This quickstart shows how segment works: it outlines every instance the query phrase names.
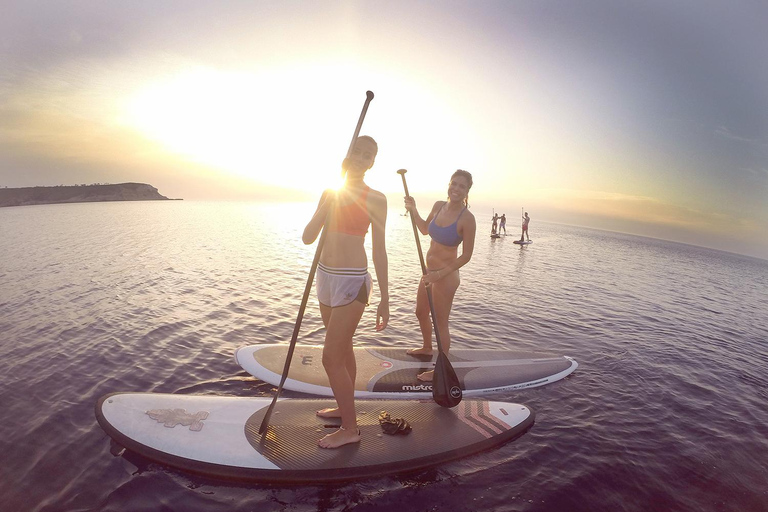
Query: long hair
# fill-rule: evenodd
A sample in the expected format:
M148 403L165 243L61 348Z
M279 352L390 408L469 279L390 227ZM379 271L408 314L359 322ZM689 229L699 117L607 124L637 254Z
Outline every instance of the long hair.
M451 176L451 181L456 177L461 177L465 178L468 182L468 192L469 192L473 184L472 174L465 170L457 169ZM469 207L468 198L468 193L464 199L464 203L466 207Z

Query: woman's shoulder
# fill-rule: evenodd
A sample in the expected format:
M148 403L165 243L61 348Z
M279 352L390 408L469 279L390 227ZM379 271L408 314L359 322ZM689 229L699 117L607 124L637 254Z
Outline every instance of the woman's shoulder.
M433 205L427 218L428 221L432 218L436 217L437 215L443 207L447 202L448 201L436 201Z
M386 207L387 199L385 195L381 192L371 188L369 188L367 200L369 203L377 206L381 206Z
M441 209L447 202L448 201L439 200L435 202L432 209L433 211L437 211Z
M464 219L465 222L470 222L474 223L475 221L475 217L468 207L467 206L461 216L460 220Z
M321 194L320 198L319 199L319 203L321 204L331 198L335 199L337 192L333 189L325 189Z
M379 191L369 187L368 192L368 197L371 198L378 200L382 200L386 201L386 197L383 193Z

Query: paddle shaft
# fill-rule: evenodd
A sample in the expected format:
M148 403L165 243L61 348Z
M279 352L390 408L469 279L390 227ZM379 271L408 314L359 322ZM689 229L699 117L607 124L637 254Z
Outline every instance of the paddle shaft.
M259 429L259 434L264 434L268 427L272 412L286 381L301 325L321 254L323 249L327 233L326 227L328 223L331 211L330 208L322 229L308 277L288 351L281 379L272 401L266 413ZM346 158L350 158L364 119L366 115L368 107L374 96L371 91L367 91L365 102L356 126L347 154Z
M442 353L443 349L437 324L432 295L431 287L427 285L426 290L432 319L439 352ZM419 258L423 275L425 276L428 274L420 242L419 233L414 216L411 214L411 221L416 243ZM408 188L406 182L404 170L397 171L401 176L406 196L409 196Z

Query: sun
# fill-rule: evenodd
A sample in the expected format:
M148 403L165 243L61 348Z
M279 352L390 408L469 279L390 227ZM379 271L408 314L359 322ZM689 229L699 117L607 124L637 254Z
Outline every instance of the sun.
M160 145L179 159L204 165L218 172L252 179L257 182L295 190L314 191L339 185L343 155L339 156L338 146L350 143L336 141L333 134L345 133L338 116L328 111L327 105L314 104L297 83L306 83L287 76L278 81L273 74L266 78L255 73L225 72L207 69L192 69L162 81L152 83L140 89L124 103L122 123L139 132L148 139ZM336 167L327 163L338 161Z
M124 100L120 122L166 150L177 160L203 166L224 179L228 176L286 190L286 200L291 200L292 191L316 194L323 189L336 188L342 184L341 165L368 89L377 94L366 117L361 134L373 135L381 147L373 169L365 178L369 185L386 193L398 193L402 185L395 172L398 168L411 167L409 178L416 190L444 193L451 172L457 168L483 169L487 167L477 133L461 114L459 106L410 77L391 73L370 73L349 64L317 62L268 69L228 71L202 67L189 67L164 78L154 77Z

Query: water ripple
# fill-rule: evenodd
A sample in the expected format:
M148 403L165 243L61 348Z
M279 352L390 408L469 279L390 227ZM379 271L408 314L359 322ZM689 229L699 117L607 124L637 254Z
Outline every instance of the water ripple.
M620 234L538 223L533 246L519 247L506 238L491 241L479 236L473 261L462 270L451 326L454 346L543 351L574 356L581 366L572 376L549 386L499 394L494 399L527 403L538 415L531 431L513 443L426 471L335 486L259 486L205 479L136 458L110 456L108 438L95 423L92 404L105 392L148 391L188 394L271 396L275 387L248 376L233 360L233 351L243 344L289 342L315 248L301 244L299 219L309 218L315 205L267 205L171 202L65 205L0 209L0 224L8 227L0 256L0 389L5 418L0 424L0 493L8 510L251 510L314 511L379 509L525 511L765 510L768 502L768 412L767 408L768 262L698 248ZM413 311L420 269L409 221L393 214L388 223L391 317L387 331L374 331L378 291L364 314L356 336L357 345L412 347L421 342ZM301 328L299 343L321 344L325 331L312 293Z

